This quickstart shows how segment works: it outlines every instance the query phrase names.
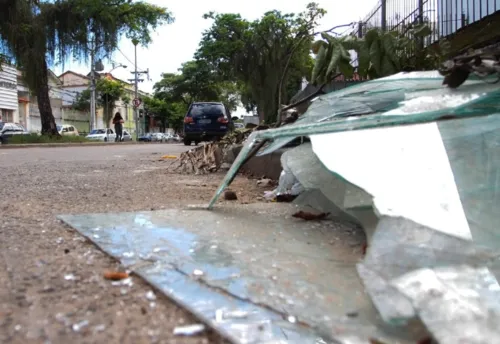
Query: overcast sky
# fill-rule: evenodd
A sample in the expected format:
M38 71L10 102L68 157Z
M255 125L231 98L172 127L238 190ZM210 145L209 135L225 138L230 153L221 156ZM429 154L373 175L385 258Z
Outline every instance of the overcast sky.
M162 73L176 72L182 63L191 59L200 41L202 32L210 27L212 21L203 19L202 15L211 11L222 13L239 13L246 19L251 20L259 18L264 12L275 9L285 12L292 12L297 13L303 11L310 1L302 0L254 0L250 1L242 0L149 0L148 2L168 8L174 14L175 22L157 29L153 36L153 43L146 49L137 47L138 67L143 70L149 68L151 81L140 83L138 88L150 93L155 82L159 81ZM327 29L337 25L346 24L353 21L357 21L366 16L371 9L376 5L377 0L350 0L346 1L318 0L320 6L329 12L321 21L320 29ZM116 63L127 65L127 69L119 68L112 71L115 77L126 80L134 76L129 72L133 69L134 55L134 47L130 42L123 40L113 58ZM81 73L89 73L89 67L75 62L66 62L63 71L70 70ZM111 63L105 62L105 72L112 70ZM54 69L58 76L63 70L60 66Z

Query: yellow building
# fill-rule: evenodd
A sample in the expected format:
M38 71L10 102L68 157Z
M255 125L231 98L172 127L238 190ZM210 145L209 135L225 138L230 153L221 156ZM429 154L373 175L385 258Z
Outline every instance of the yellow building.
M78 123L77 129L85 133L89 129L81 130L89 127L90 114L87 112L78 111L70 108L77 94L90 87L90 79L89 75L84 75L72 71L68 71L58 76L62 83L62 87L65 91L66 98L63 101L63 107L65 107L65 113L69 114L66 119L72 123L63 123L70 124ZM111 80L120 81L124 86L126 95L116 102L113 113L120 112L125 121L124 125L124 129L128 131L135 137L136 131L136 126L134 116L134 108L132 104L135 94L134 89L134 85L114 77L111 73L101 73L96 77L105 77ZM101 128L107 127L103 121L103 109L99 107L96 111L97 122L96 127ZM143 127L140 121L139 126L139 134ZM145 92L140 92L140 97L146 96ZM138 108L143 110L143 104ZM112 127L111 121L108 126Z

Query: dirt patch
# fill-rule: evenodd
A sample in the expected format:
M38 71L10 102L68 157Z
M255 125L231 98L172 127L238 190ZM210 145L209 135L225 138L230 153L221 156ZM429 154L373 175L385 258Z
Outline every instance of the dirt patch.
M70 148L58 148L59 154L68 154L68 158L60 157L53 161L40 149L41 158L15 156L15 164L9 165L9 155L2 155L2 199L0 203L2 218L0 225L0 343L93 343L97 342L122 343L223 343L222 339L210 332L194 337L180 337L171 335L175 326L196 323L196 319L158 293L153 301L150 287L134 275L125 285L103 279L104 271L118 269L118 264L80 236L55 218L60 214L151 210L209 201L223 177L221 173L198 176L187 176L165 171L167 164L158 160L158 156L153 154L132 155L115 150L107 162L106 157L72 160ZM240 203L254 202L263 192L253 181L240 176L232 185ZM14 150L22 155L23 150Z

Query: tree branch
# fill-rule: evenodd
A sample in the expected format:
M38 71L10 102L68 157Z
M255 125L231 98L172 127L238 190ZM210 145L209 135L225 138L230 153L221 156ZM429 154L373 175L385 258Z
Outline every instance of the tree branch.
M301 37L298 42L294 45L289 55L282 75L280 80L278 92L278 107L282 106L281 105L281 100L283 83L289 68L290 62L294 54L297 49L303 42L307 38L313 37L318 34L324 33L328 33L339 28L351 26L355 24L355 22L351 22L351 23L339 25L333 27L328 30L315 33L311 35L306 35ZM278 108L277 118L276 121L278 127L281 122L281 114L289 108L283 109ZM325 84L323 84L317 92L319 93ZM291 108L295 107L296 105L300 105L302 102L290 107Z
M351 23L340 25L333 27L327 30L318 32L313 35L315 35L323 33L330 33L335 30L339 28L351 26L356 24L355 22L351 22Z

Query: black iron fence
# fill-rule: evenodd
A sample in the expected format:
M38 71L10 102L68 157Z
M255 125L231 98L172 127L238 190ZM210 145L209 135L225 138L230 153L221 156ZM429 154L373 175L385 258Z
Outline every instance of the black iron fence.
M440 38L445 37L468 25L472 24L500 10L500 0L379 0L379 2L359 24L354 33L361 37L371 28L380 28L383 30L397 30L405 33L407 28L410 24L424 23L428 24L433 31L432 35L427 39L426 45L434 42Z

